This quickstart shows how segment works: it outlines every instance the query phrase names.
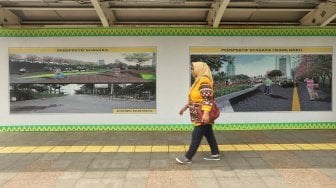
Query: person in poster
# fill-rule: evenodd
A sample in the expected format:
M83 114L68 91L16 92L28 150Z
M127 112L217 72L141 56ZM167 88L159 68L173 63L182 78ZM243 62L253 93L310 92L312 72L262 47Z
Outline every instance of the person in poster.
M266 80L264 82L265 85L264 92L265 95L270 95L271 93L271 87L272 83L273 83L271 79L267 76Z
M192 140L188 150L185 155L180 156L176 157L176 161L181 164L190 164L194 155L195 155L204 135L207 140L211 150L211 155L203 158L206 160L220 160L218 145L215 137L213 131L212 124L215 122L210 122L209 117L209 113L212 107L213 103L213 80L211 71L207 64L203 62L193 62L191 67L192 71L192 75L195 79L195 80L189 91L189 100L187 104L180 110L179 114L181 115L189 108L192 123L195 125L192 135ZM202 119L198 119L197 113L195 109L197 105L202 105L202 109L204 113Z

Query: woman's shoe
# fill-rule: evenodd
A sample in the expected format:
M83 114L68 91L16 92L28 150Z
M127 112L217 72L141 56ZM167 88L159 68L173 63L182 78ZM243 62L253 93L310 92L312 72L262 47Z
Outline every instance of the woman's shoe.
M215 155L211 155L203 158L206 160L212 160L217 161L221 160L219 156L219 154Z
M190 159L189 159L184 156L178 156L177 158L176 156L176 161L181 164L191 164L192 163Z

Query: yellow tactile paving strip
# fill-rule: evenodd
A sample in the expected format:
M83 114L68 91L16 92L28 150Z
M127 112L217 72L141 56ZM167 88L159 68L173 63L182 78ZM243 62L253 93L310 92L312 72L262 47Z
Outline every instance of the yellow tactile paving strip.
M184 152L188 149L189 145L147 145L131 146L133 145L125 146L115 146L111 145L103 146L94 146L91 145L87 146L0 146L0 153L100 153L123 152L135 153L142 152ZM336 150L336 143L313 143L307 144L298 143L294 144L235 144L219 145L220 151L268 151L303 150ZM210 151L209 145L201 145L198 150L205 152Z

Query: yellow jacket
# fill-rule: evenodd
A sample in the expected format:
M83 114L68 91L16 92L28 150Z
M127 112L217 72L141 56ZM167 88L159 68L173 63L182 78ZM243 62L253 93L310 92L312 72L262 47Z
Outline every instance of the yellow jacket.
M206 77L201 77L197 82L194 87L192 87L189 93L189 107L190 115L192 123L193 123L197 126L202 124L200 119L198 119L197 113L195 109L197 106L202 105L202 110L205 111L211 111L213 100L213 86L211 81Z

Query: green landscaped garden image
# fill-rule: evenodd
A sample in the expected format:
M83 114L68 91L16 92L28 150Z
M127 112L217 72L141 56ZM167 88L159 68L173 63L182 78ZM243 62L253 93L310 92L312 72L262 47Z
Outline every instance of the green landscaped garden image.
M10 97L11 113L111 113L120 109L149 109L155 112L156 106L156 48L135 48L132 47L128 48L9 48Z
M141 77L145 80L155 80L156 78L154 74L141 74Z
M65 72L64 75L65 77L70 76L90 75L93 75L108 72L106 71L98 71L80 72L76 71L74 72ZM50 73L44 74L46 73L41 73L37 75L28 76L20 77L24 79L35 78L55 78L55 74ZM143 79L146 80L155 80L156 78L154 74L140 74Z
M72 72L66 72L63 74L65 77L70 76L89 75L92 75L102 73L98 71L81 72L75 71ZM26 76L20 77L24 79L35 78L54 78L56 77L55 74L51 73L35 73L39 75Z

